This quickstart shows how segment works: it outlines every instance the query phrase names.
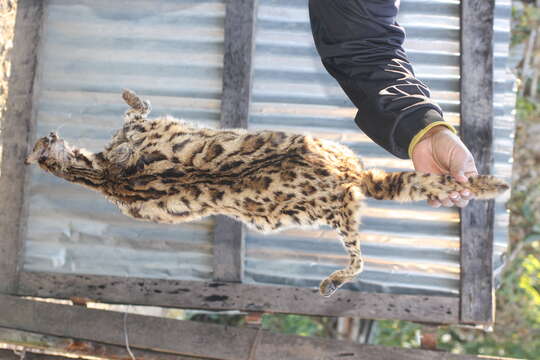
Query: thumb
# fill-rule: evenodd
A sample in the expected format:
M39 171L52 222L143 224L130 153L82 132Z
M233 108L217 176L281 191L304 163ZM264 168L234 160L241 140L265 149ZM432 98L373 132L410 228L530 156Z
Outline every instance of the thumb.
M467 182L468 178L465 175L463 171L459 171L456 173L451 174L457 181L462 183Z
M457 164L452 164L456 166L451 167L450 175L454 177L457 181L462 183L467 182L469 177L479 175L475 165L474 160L470 154L464 161L457 162Z

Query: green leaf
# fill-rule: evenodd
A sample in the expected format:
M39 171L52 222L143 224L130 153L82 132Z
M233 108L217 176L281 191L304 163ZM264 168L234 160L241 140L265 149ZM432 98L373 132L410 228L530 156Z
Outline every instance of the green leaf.
M538 241L540 241L540 230L539 232L535 232L528 235L524 238L523 242L529 244ZM534 229L540 226L537 224L532 228Z

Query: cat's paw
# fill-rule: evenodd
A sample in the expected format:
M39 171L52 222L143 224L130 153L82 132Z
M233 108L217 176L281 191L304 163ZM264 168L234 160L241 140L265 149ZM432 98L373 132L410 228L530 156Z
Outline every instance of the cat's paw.
M321 282L319 287L319 291L322 296L328 297L332 295L342 284L343 283L337 280L334 280L330 277L325 279Z

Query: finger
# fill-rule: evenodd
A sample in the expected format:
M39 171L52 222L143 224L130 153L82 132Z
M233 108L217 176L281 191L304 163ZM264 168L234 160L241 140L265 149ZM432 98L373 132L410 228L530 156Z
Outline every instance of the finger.
M450 169L450 173L457 181L462 183L467 182L469 177L479 175L475 164L474 159L469 153L463 161L456 161L451 164Z
M461 183L464 183L468 181L468 178L463 171L458 171L457 173L451 174L456 180L457 181Z
M446 198L442 199L439 199L440 203L441 201L442 206L447 207L451 207L455 204L449 199L451 198Z
M462 208L468 205L469 201L467 200L465 200L461 199L461 200L455 203L455 207L456 206L460 208Z
M435 208L439 208L441 205L441 203L437 200L429 200L427 201L428 205L429 205Z
M473 198L473 195L469 190L465 189L460 191L460 195L462 199L467 201Z
M475 170L473 171L469 171L464 173L465 177L469 178L470 177L478 176L478 172Z
M464 199L462 198L460 193L456 192L453 192L449 194L449 199L452 201L453 205L453 206L462 207L466 206L468 203L468 199Z
M458 191L454 191L449 194L449 199L454 203L455 203L462 200L461 199L460 193L456 192Z

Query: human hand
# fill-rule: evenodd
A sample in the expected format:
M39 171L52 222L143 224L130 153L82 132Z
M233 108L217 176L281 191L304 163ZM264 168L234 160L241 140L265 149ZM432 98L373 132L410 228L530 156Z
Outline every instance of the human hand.
M430 129L415 146L412 153L412 159L414 166L417 171L436 174L448 174L452 176L459 182L468 182L468 177L478 175L474 160L471 153L463 143L460 138L446 127L441 125ZM434 207L439 207L442 205L446 207L456 206L463 207L467 205L472 196L469 190L464 190L460 192L453 192L449 193L447 198L441 198L437 200L428 200L428 204Z

